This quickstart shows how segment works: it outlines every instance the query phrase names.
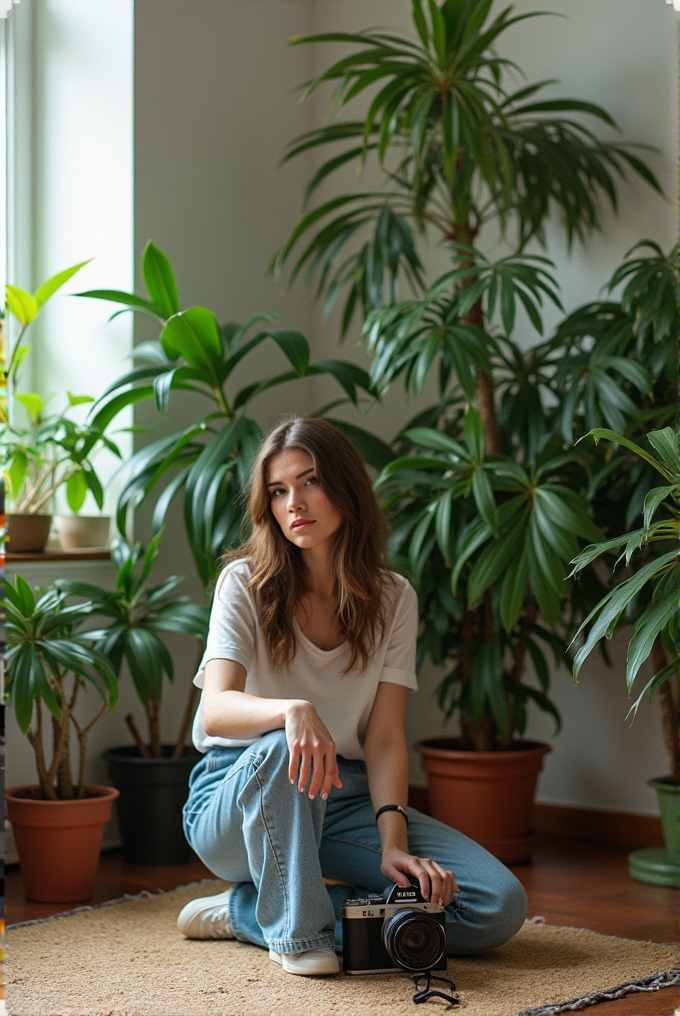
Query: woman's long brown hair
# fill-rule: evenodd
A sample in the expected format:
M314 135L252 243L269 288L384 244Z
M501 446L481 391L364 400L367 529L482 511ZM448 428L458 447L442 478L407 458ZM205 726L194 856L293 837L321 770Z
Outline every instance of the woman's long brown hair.
M249 585L256 592L263 631L271 665L277 668L288 667L295 656L297 641L293 625L294 613L306 590L305 571L300 550L284 536L271 510L267 485L269 464L274 456L285 449L299 449L310 455L320 484L325 494L342 516L342 521L334 536L333 557L339 622L350 649L350 660L344 672L351 670L360 657L362 671L366 668L371 651L384 634L386 622L382 592L387 582L395 582L387 561L387 525L362 461L352 442L337 427L319 418L297 417L285 421L264 438L253 467L248 487L248 511L246 519L252 526L249 537L241 547L226 554L225 561L248 558L252 563L253 573Z

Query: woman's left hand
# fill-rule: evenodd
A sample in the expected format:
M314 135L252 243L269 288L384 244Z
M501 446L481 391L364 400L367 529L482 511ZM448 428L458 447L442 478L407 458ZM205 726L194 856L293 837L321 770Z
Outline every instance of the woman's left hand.
M417 857L397 847L389 847L382 852L381 873L404 888L410 884L406 875L412 875L418 879L424 900L430 900L430 887L432 902L440 901L446 906L449 902L453 891L458 891L458 885L454 874L429 858Z

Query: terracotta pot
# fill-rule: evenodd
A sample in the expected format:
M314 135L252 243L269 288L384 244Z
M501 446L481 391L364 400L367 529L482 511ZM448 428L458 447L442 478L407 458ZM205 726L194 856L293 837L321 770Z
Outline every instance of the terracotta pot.
M7 816L13 827L27 899L43 902L76 902L92 898L105 824L110 819L113 801L120 795L117 789L107 786L93 785L86 788L89 796L81 800L45 801L37 798L38 788L34 786L13 787L6 791Z
M79 549L103 548L108 546L110 527L110 516L103 516L59 515L56 520L61 547L66 550Z
M48 539L52 516L43 514L17 513L7 513L6 520L8 539L6 549L8 553L39 553L43 551Z
M420 752L429 781L429 801L433 817L455 828L479 843L506 864L522 863L530 858L534 846L530 829L532 806L538 775L542 768L545 754L552 749L541 742L517 741L512 749L492 752L478 752L459 749L457 739L428 739L413 746Z

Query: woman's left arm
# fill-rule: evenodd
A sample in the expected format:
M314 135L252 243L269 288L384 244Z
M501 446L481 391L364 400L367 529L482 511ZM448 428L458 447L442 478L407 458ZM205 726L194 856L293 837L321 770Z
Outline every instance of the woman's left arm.
M409 762L405 734L405 717L408 689L402 685L386 682L380 682L367 728L364 751L372 803L376 812L387 803L407 807ZM408 874L418 877L424 898L429 900L431 884L433 901L441 900L448 905L452 890L458 889L454 875L429 858L417 857L409 853L406 820L399 811L383 812L378 821L382 851L381 871L387 877L405 887L409 885Z

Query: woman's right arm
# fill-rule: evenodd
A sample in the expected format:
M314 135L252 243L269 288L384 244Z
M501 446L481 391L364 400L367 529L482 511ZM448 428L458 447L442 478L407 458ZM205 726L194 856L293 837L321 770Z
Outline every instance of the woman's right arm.
M285 729L289 751L289 779L294 783L299 772L298 789L303 792L311 775L308 795L313 799L319 791L325 800L332 785L342 786L338 774L335 745L329 732L312 704L306 700L262 698L245 693L246 669L241 663L227 659L212 659L206 663L202 708L203 725L207 735L246 740L258 737L274 729Z

